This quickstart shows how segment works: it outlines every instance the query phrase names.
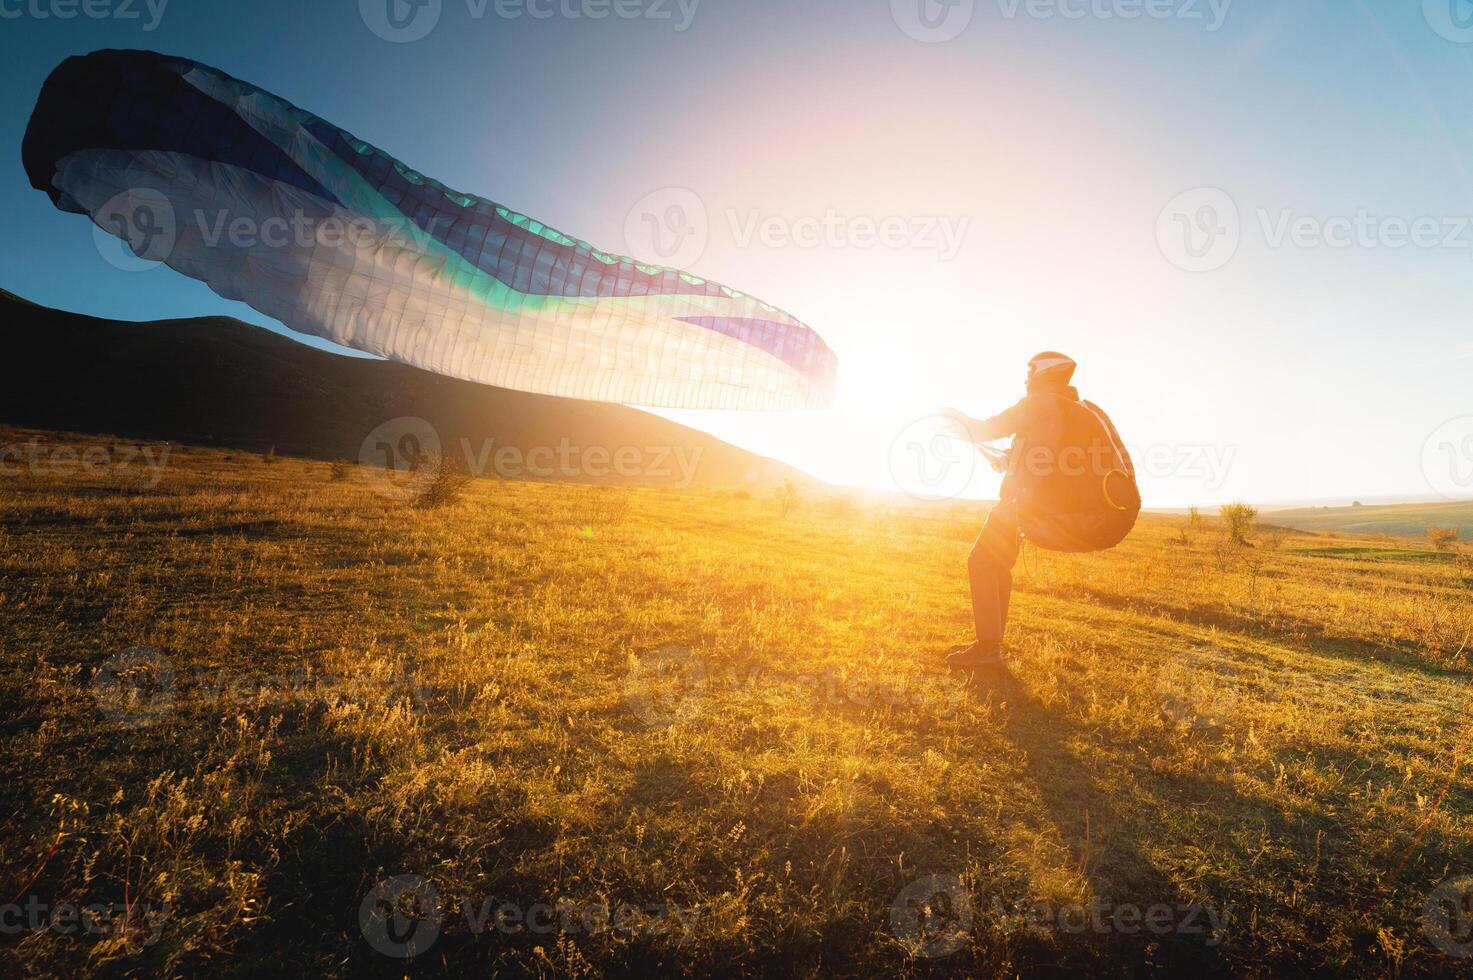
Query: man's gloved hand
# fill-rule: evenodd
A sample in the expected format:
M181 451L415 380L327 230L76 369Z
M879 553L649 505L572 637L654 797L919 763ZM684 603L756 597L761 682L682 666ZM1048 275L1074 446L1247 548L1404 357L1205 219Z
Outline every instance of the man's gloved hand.
M971 418L967 415L954 408L947 407L942 409L938 413L939 417L962 424L964 426L971 422Z

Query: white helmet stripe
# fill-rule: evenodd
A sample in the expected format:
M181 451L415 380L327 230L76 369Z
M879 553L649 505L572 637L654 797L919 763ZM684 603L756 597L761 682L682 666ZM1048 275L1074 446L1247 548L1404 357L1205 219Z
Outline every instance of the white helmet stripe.
M1077 366L1075 361L1066 357L1058 357L1060 358L1036 359L1030 362L1030 366L1037 372L1041 372L1059 367L1068 366Z

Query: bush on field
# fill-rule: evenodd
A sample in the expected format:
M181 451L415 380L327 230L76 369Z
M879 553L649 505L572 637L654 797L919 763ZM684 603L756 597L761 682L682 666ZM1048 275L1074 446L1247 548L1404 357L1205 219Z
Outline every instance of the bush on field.
M1429 527L1427 531L1428 542L1437 552L1455 552L1459 542L1459 530L1455 528L1447 528Z
M781 517L786 518L796 510L802 502L803 494L803 488L792 479L787 479L776 493L777 504Z
M1220 513L1226 531L1231 542L1237 545L1248 545L1248 533L1252 530L1258 514L1257 509L1243 503L1234 503L1223 506Z
M458 503L465 489L470 484L472 478L461 463L453 456L440 456L431 461L428 482L415 500L415 505L422 509L436 509Z

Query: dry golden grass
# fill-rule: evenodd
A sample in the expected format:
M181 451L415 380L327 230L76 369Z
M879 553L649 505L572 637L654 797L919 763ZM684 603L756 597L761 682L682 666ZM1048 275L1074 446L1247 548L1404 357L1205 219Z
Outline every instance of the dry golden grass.
M1014 682L971 691L939 669L941 653L969 629L963 562L983 512L974 506L873 508L807 499L785 518L773 498L476 481L445 507L415 507L416 488L388 488L356 467L176 447L156 488L125 472L0 474L0 678L5 709L0 901L116 905L108 930L18 929L0 944L4 973L529 973L548 976L663 973L1012 975L1018 972L1445 975L1470 965L1427 938L1423 908L1438 885L1473 871L1473 767L1457 768L1469 726L1473 581L1465 562L1409 544L1277 533L1231 548L1213 527L1152 518L1117 552L1083 558L1028 552L1019 567L1012 644ZM383 955L359 923L377 882L415 874L440 894L439 931L412 962ZM561 922L546 932L476 929L481 911L499 906L639 910L615 929ZM1169 929L1084 928L1042 914L1069 907L1170 907ZM952 887L960 928L915 934L915 898L936 888Z

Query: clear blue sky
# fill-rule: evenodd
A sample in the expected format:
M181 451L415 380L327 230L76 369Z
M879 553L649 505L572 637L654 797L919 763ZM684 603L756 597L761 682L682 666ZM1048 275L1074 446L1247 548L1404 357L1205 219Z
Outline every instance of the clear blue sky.
M584 17L600 0L531 0L545 18L510 0L442 0L432 31L414 43L388 43L367 27L358 0L171 0L158 18L139 0L123 16L58 18L56 0L0 0L0 199L7 217L0 285L44 304L136 320L221 312L262 323L260 316L167 269L127 274L101 260L85 219L56 211L27 181L19 160L20 139L43 78L65 56L105 47L144 47L209 63L304 106L452 186L489 197L614 251L639 251L625 233L627 214L645 195L673 186L694 190L704 210L704 248L690 261L695 271L760 295L814 324L844 360L838 409L794 418L673 415L836 480L886 486L888 448L899 428L941 402L986 414L1016 398L1022 361L1041 348L1064 348L1081 360L1080 386L1112 411L1132 445L1231 457L1221 480L1165 465L1147 481L1152 503L1430 494L1420 454L1428 437L1448 420L1473 413L1473 229L1458 229L1473 212L1473 45L1448 12L1473 13L1466 0L1397 3L1140 0L1167 16L1124 19L1134 0L957 0L944 44L917 38L916 0L700 0L691 16L673 0L621 0L653 17ZM1201 273L1157 233L1176 226L1169 202L1195 187L1223 191L1239 213L1239 246L1231 258ZM900 217L913 237L897 248L858 245L843 221ZM1438 244L1396 247L1397 221L1435 220ZM1372 228L1369 243L1315 244L1358 216ZM808 246L791 239L831 216L841 221L839 239ZM932 217L964 230L944 255L923 230ZM1277 242L1277 229L1308 216L1307 238ZM776 231L749 239L742 230L769 219Z

